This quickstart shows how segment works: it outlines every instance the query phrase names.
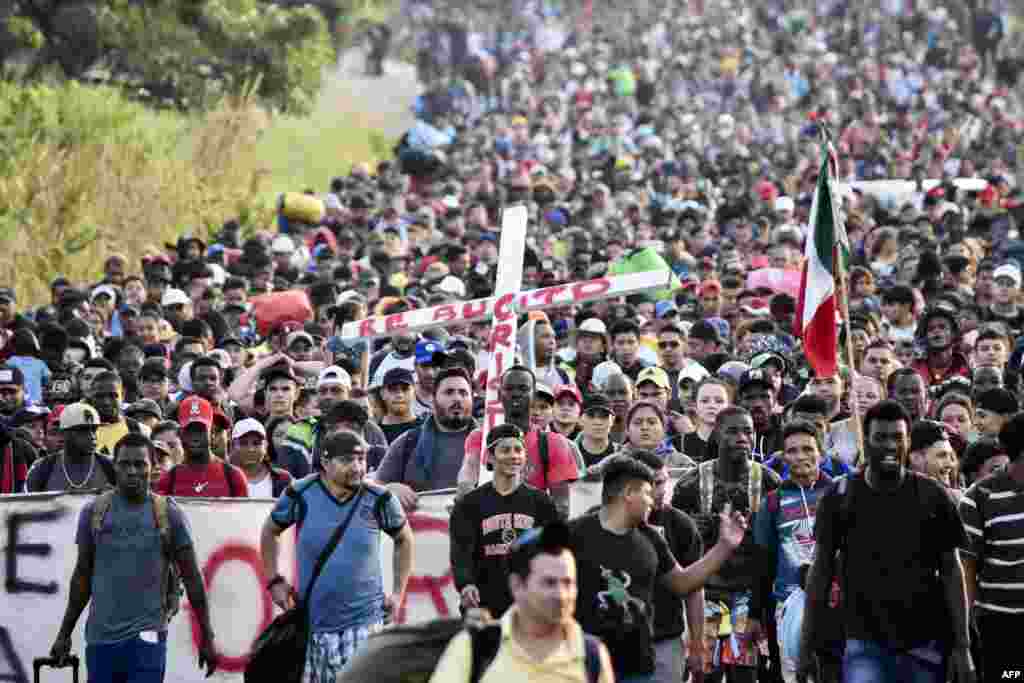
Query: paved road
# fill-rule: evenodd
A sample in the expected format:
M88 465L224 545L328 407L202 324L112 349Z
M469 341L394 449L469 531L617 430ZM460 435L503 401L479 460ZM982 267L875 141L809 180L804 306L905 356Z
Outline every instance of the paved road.
M394 61L387 62L384 76L379 78L365 77L364 72L365 58L362 50L356 48L344 54L336 74L325 83L322 105L330 106L335 109L359 114L391 138L399 138L414 122L410 109L420 89L415 76L415 68L410 64Z

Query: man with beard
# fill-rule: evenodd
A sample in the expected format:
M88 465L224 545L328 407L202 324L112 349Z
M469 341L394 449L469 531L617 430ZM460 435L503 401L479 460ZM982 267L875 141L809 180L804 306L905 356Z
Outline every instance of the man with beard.
M475 423L472 417L472 381L465 369L453 367L442 370L436 377L433 400L434 412L421 426L405 433L390 445L374 476L375 480L388 486L399 498L405 510L415 509L418 503L417 492L455 487L458 481L459 471L462 466L466 440Z
M494 617L500 617L512 603L505 560L512 542L530 528L539 527L558 520L558 513L549 496L523 482L523 470L528 460L524 432L510 422L494 427L488 434L488 456L494 464L494 481L477 488L460 498L451 514L451 561L455 583L463 611L479 607L486 609Z
M524 439L528 460L524 468L523 478L530 486L549 493L563 518L567 518L569 513L569 484L580 476L573 445L562 435L552 431L539 431L531 428L531 412L536 383L533 373L525 366L517 365L510 368L502 375L499 394L503 409L505 422L519 427L525 435ZM465 459L458 478L459 495L463 496L478 486L482 459L485 466L490 466L482 452L483 429L476 429L468 437L465 444Z
M842 551L843 569L840 575L845 632L844 681L917 681L946 682L948 662L958 683L973 683L967 600L958 548L967 546L967 537L955 504L939 482L906 469L912 420L901 404L887 399L869 409L864 418L866 468L836 482L818 502L815 531L816 550L808 581L798 673L812 674L813 657L820 647L820 623L829 600L830 587L837 573L836 554Z
M708 578L705 589L703 669L706 674L726 672L730 681L757 681L759 646L765 635L762 625L769 616L766 611L766 597L762 590L763 577L770 573L770 559L755 543L751 533L738 548L735 554ZM706 548L712 548L719 540L716 516L730 508L744 515L758 513L768 495L780 486L780 478L775 472L752 460L756 435L753 417L745 408L729 406L719 413L716 423L718 456L681 475L673 493L672 505L694 518ZM724 630L732 635L720 637L725 619L731 620Z
M741 376L737 393L738 404L748 411L753 421L756 433L753 449L753 458L763 460L782 448L782 432L781 419L776 413L776 392L770 377L764 370L754 369L746 372Z
M0 425L9 426L13 417L25 407L25 376L19 368L9 365L2 365L0 369Z
M971 377L971 369L967 357L955 348L959 335L959 325L954 314L950 311L940 307L933 307L926 311L918 323L917 337L924 340L927 351L925 356L914 363L913 367L929 386L940 384L952 376Z
M275 605L284 610L293 607L298 599L304 600L308 610L309 637L303 680L313 683L332 683L371 635L382 630L385 621L395 617L404 600L413 562L413 532L394 494L366 480L368 445L355 433L343 430L324 438L321 473L292 484L280 497L261 529L260 546L264 575L271 577L265 586ZM293 525L297 528L295 545L298 579L294 588L280 573L280 535ZM394 540L392 593L384 593L380 536L383 531ZM345 526L332 551L329 545L341 524ZM318 569L323 571L314 582Z
M217 497L246 498L249 494L248 483L244 473L238 468L225 462L214 461L211 450L211 433L214 422L214 409L210 402L198 396L189 396L179 404L178 418L181 430L180 435L185 457L184 463L173 467L162 475L156 487L157 492L166 495L210 498Z
M655 651L653 645L654 589L658 584L680 598L700 589L710 577L724 566L744 539L747 524L741 514L725 506L714 531L716 542L700 560L684 568L679 565L663 537L647 523L654 505L655 474L637 458L624 456L612 459L603 472L602 504L596 513L575 518L570 524L571 544L579 566L578 618L585 631L601 638L609 648L618 681L650 683L655 673Z
M96 452L96 431L100 424L100 417L95 408L85 403L75 403L64 407L59 419L59 425L64 437L64 449L37 461L27 475L26 492L31 493L47 491L92 491L113 485L117 479L111 459Z
M924 418L928 411L929 404L927 382L915 369L903 367L896 370L890 374L887 384L887 390L888 398L901 404L910 416L912 423Z

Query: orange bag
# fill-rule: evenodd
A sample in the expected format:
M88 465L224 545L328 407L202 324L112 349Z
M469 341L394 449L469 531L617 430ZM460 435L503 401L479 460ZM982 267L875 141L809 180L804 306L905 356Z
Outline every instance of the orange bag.
M267 337L276 325L283 322L291 321L303 323L313 318L313 307L306 292L301 290L289 290L250 297L251 313L255 317L258 334L263 337Z

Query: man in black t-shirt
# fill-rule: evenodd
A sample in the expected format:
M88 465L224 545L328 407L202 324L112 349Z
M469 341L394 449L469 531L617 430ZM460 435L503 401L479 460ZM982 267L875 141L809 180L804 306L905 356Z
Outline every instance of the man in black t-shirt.
M492 429L487 436L488 462L494 463L494 477L492 481L473 490L458 501L450 517L450 555L456 587L460 595L460 603L463 610L480 607L487 609L493 617L499 618L513 602L508 580L507 555L511 545L521 533L530 528L544 526L560 518L550 495L523 483L522 473L527 459L524 433L513 424L506 423Z
M659 583L654 590L655 615L653 636L656 666L655 683L677 683L682 680L685 669L700 671L702 665L704 604L704 589L692 590L684 600ZM665 539L673 555L684 568L700 560L703 550L703 544L695 523L689 516L670 506L667 499L669 473L664 461L650 451L636 451L634 456L654 471L654 505L647 523ZM690 623L688 646L684 646L682 636ZM688 666L684 667L684 659L688 659Z
M864 418L866 469L834 484L820 500L816 514L816 551L807 592L799 667L801 673L811 673L813 654L819 649L819 626L836 570L836 552L843 550L841 585L846 644L843 667L846 681L898 682L913 681L945 683L947 663L951 663L957 683L973 683L964 577L957 550L968 541L954 502L938 482L913 472L907 466L911 418L902 405L894 401L883 401L869 409Z
M610 460L603 473L602 505L597 512L573 520L570 524L571 543L578 569L577 619L588 633L601 637L611 652L617 680L648 683L654 680L655 660L653 645L653 591L657 583L681 597L701 588L706 579L719 568L743 540L747 525L743 517L727 508L720 517L719 542L699 561L683 569L677 563L664 538L646 523L654 506L654 472L634 457L624 456Z

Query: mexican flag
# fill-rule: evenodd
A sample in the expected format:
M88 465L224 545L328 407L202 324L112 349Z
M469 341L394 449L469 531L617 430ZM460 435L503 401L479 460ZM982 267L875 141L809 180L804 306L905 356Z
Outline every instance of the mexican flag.
M811 207L808 236L805 243L805 260L798 299L795 334L803 340L805 355L818 377L827 377L835 374L838 365L837 302L836 267L845 268L849 255L849 245L832 192L832 182L835 174L836 162L834 151L828 143L822 142L822 162Z

